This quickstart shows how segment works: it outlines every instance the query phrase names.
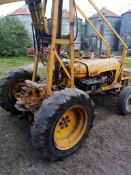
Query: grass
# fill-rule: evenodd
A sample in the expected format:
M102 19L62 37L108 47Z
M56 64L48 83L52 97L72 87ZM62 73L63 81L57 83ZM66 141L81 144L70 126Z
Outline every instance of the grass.
M19 57L15 58L17 57L13 57L11 58L0 58L0 76L4 75L7 71L11 70L17 67L20 67L33 63L33 62L32 58L26 57Z
M40 75L41 80L45 79L46 77L46 68L42 68L44 69L39 69L38 71L38 75Z
M127 68L131 68L131 57L129 58L128 56L128 59L126 61L126 66Z
M126 67L131 69L131 57L129 57L126 61ZM131 84L131 79L130 77L129 83Z

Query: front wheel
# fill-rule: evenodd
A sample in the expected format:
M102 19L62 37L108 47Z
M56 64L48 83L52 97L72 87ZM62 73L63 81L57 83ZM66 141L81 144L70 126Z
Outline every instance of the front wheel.
M131 114L131 86L126 86L128 87L124 87L120 93L118 98L117 101L117 108L120 113L124 115L126 115Z
M56 92L53 96L48 99L44 100L41 107L37 113L35 114L34 123L31 130L32 136L33 145L38 149L40 150L41 154L42 155L52 160L57 160L65 157L72 154L80 148L85 139L88 135L91 128L94 117L94 105L91 99L88 95L81 91L77 89L66 89L59 92Z
M32 76L33 72L28 70L25 70L21 68L17 68L17 69L10 71L2 78L0 80L0 106L6 110L10 112L16 114L20 112L15 108L16 99L15 97L16 93L20 92L21 88L24 84L25 80L31 80L32 78ZM38 75L37 77L37 82L40 79Z

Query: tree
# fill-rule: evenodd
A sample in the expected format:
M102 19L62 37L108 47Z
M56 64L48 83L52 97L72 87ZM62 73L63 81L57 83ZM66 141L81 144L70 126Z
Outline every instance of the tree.
M16 56L25 55L26 53L27 48L31 47L31 41L27 33L27 31L24 26L16 17L12 17L8 16L9 17L2 18L0 21L0 56Z

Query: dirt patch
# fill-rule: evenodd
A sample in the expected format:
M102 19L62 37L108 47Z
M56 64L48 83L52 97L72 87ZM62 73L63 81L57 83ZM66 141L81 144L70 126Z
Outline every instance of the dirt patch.
M24 120L19 120L18 116L14 116L0 108L0 171L0 175L56 175L69 175L67 174L76 175L130 175L131 173L131 116L125 116L118 115L115 107L115 103L116 99L109 96L99 96L93 98L96 104L96 116L93 129L92 130L89 137L86 141L81 150L78 151L78 152L62 161L54 162L48 162L39 158L38 154L32 147L30 136L30 129L28 125Z
M22 68L26 69L29 70L27 69L33 70L34 67L34 63L24 66L22 66ZM39 69L43 69L43 64L41 63L39 63L38 66Z

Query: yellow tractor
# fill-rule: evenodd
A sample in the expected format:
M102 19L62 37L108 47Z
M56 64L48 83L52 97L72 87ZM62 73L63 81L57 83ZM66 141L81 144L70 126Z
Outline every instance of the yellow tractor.
M48 30L47 23L45 16L47 4L48 0L25 0L30 12L32 18L34 42L35 44L36 54L33 72L21 69L20 68L9 72L5 77L1 78L0 83L0 106L10 112L18 114L23 113L28 118L31 123L31 132L32 142L35 148L39 150L42 156L52 160L58 160L70 155L77 151L82 145L84 141L88 136L93 124L94 116L94 104L91 98L91 94L109 93L118 96L117 107L120 113L124 115L131 114L131 88L128 84L130 78L130 74L124 70L124 68L128 47L119 35L96 6L92 0L88 0L109 27L116 35L123 44L124 48L121 61L119 61L115 58L111 58L110 53L111 47L105 39L81 9L75 2L75 0L69 0L69 10L70 34L67 36L62 36L61 32L62 18L63 0L52 0L51 25L51 34ZM107 46L107 58L99 59L94 58L92 59L84 59L79 55L75 56L74 47L75 37L74 27L77 20L77 10L83 16ZM39 75L37 75L38 69L38 64L39 60L44 61L43 55L44 49L49 48L47 67L47 76L45 80L40 80ZM69 55L70 59L65 60L60 47L67 45L70 49ZM9 2L13 2L16 0L0 0L0 4L4 4Z

